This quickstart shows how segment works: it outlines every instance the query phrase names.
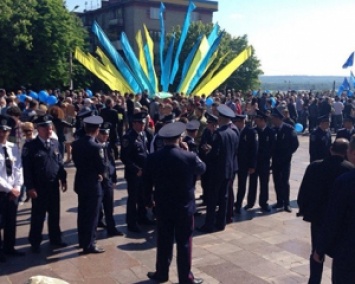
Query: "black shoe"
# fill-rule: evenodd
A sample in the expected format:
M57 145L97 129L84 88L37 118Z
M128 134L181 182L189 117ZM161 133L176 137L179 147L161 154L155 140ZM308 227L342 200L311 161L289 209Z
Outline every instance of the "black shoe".
M148 278L155 281L159 283L163 283L168 281L168 277L162 277L157 274L157 272L148 272L147 275Z
M156 222L153 220L151 220L147 218L146 219L142 219L137 222L138 224L143 225L151 226L156 225Z
M246 211L252 208L253 208L253 206L247 205L244 206L244 210L246 210Z
M106 228L107 226L105 222L103 221L99 221L97 227L100 228Z
M128 231L135 233L140 233L142 232L140 228L136 225L128 225L127 227Z
M95 246L91 247L87 249L84 249L83 252L85 254L97 254L105 252L106 251L102 248Z
M39 254L41 252L40 247L41 246L31 246L31 249L32 253Z
M273 205L272 208L277 209L279 209L283 207L283 204L277 203Z
M192 284L199 284L203 283L204 280L201 278L194 278L192 282Z
M233 219L227 219L226 222L226 224L229 224L233 223Z
M123 236L124 234L118 230L116 229L112 230L107 231L107 234L109 237L114 236Z
M195 217L201 216L203 214L200 212L196 211L194 214Z
M292 211L292 208L291 207L287 205L288 206L284 206L284 211L285 211L289 213L293 212Z
M50 242L51 245L56 247L63 248L68 246L68 244L62 241L57 241L59 242Z
M199 232L206 233L212 233L214 230L213 229L208 227L205 225L202 226L195 229Z
M269 205L263 205L265 206L261 206L261 209L266 212L271 212L271 209Z
M0 252L0 263L5 263L6 261L6 257L4 253L2 252Z
M4 249L3 252L4 254L8 255L22 257L20 256L25 256L25 252L21 252L21 251L15 249L7 250Z

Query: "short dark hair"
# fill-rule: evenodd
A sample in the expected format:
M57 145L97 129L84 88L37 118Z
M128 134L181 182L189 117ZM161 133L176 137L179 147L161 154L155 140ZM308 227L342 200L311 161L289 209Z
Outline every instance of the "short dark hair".
M349 145L349 141L347 139L343 138L337 138L333 143L331 147L331 151L337 154L341 155L346 156ZM354 135L351 140L354 140L352 143L353 143L355 149L355 139Z
M20 108L16 106L13 106L11 107L6 110L6 114L10 116L20 117L21 116L21 112Z

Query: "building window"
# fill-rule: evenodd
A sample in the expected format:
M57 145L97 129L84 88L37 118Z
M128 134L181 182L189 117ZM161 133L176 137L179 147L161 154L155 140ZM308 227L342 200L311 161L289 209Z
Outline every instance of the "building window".
M161 32L157 30L149 30L150 37L151 37L154 42L158 42L159 41L161 36Z
M155 8L151 7L150 10L150 19L157 20L159 19L160 10L159 8Z
M199 21L200 20L200 16L198 12L192 12L191 15L191 21L194 22Z

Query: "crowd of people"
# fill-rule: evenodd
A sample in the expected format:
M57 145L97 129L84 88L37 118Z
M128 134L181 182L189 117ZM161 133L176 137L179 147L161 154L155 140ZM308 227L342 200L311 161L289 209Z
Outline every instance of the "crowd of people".
M108 236L120 236L124 234L117 229L113 215L114 187L117 181L115 161L120 159L124 165L124 174L127 184L126 222L128 231L139 235L146 226L157 226L158 241L156 271L147 273L149 278L162 282L167 280L174 238L178 247L178 271L180 283L202 283L202 279L194 278L191 272L191 240L194 229L193 217L200 214L201 209L196 207L195 199L200 198L206 207L204 224L196 229L204 234L224 230L235 214L239 215L255 206L259 184L259 207L264 212L279 211L292 212L290 205L290 184L291 160L299 145L298 137L294 126L296 122L303 125L301 132L310 131L310 162L326 158L331 155L331 128L337 133L337 138L349 140L354 131L353 123L354 109L351 99L342 96L333 98L327 94L315 94L308 92L253 93L230 90L223 92L216 91L207 98L203 95L188 97L178 93L163 99L157 95L151 99L147 92L140 94L122 94L116 90L108 94L100 92L93 94L84 90L61 92L57 90L48 90L48 95L56 97L56 103L50 106L28 95L20 101L17 96L0 88L0 141L2 145L0 171L0 223L4 238L0 240L0 261L6 261L6 255L24 255L21 251L15 249L16 229L16 214L19 202L32 201L29 241L33 253L40 253L43 225L47 217L50 244L61 248L67 245L62 238L60 227L60 189L64 192L68 189L65 165L73 162L76 169L74 189L78 196L78 242L84 253L103 253L104 249L96 245L96 231L98 226L105 226ZM277 202L270 207L269 200L269 185L270 173L272 173ZM196 198L194 191L197 180L201 181L202 195ZM149 207L153 209L155 219L148 213ZM237 178L237 192L232 186ZM247 203L243 206L244 199L247 194Z

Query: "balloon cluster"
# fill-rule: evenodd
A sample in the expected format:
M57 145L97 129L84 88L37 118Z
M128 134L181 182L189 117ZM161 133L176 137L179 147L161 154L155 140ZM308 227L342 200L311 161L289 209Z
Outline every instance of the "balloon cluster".
M25 95L24 93L19 95L18 98L20 102L24 103L26 99L28 96L32 98L33 99L38 100L43 103L47 104L50 106L55 105L58 101L57 97L55 96L49 95L44 89L37 94L36 92L32 91L31 90L27 97L26 93Z

